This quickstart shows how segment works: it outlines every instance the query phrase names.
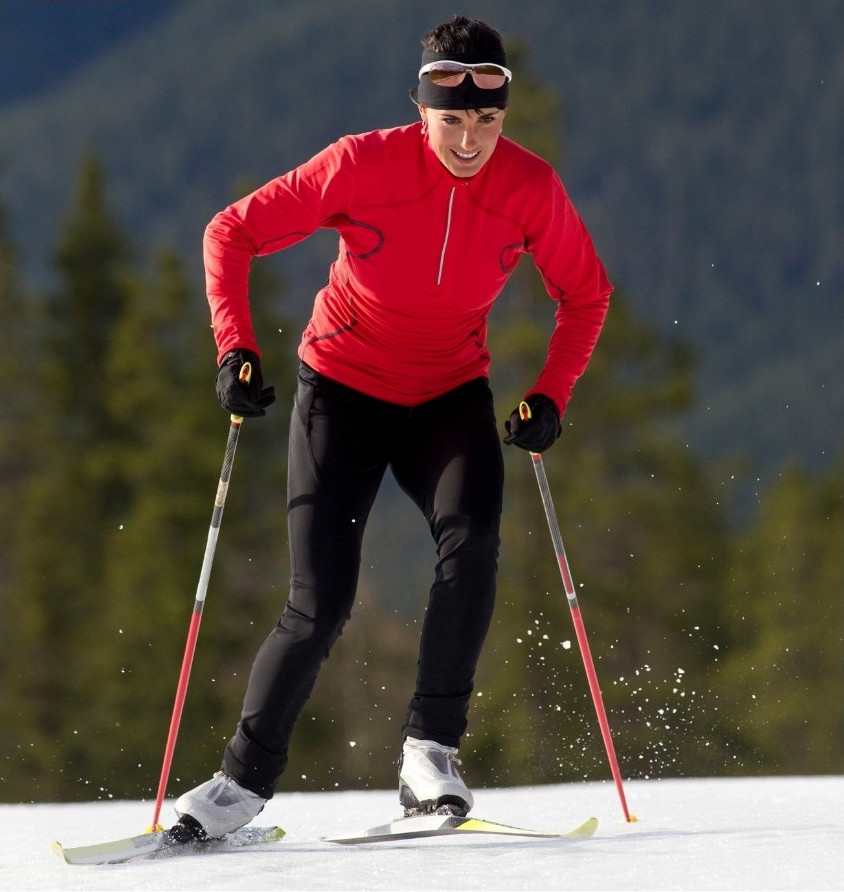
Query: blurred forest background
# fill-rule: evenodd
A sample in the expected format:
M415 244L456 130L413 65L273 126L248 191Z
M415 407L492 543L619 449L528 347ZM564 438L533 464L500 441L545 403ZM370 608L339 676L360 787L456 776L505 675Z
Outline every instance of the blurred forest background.
M406 89L415 81L421 32L457 11L484 18L504 34L515 74L506 132L556 164L617 286L606 328L546 465L624 777L839 773L844 769L844 491L842 322L844 206L844 4L834 0L545 2L373 0L4 3L0 4L2 411L0 434L0 800L10 802L154 797L228 426L213 391L215 362L201 272L201 231L215 211L344 134L414 120ZM321 232L301 246L253 265L252 297L267 379L282 397L267 417L243 426L170 782L173 795L209 776L235 726L252 656L282 609L286 594L285 437L299 335L337 247ZM499 603L480 671L462 755L466 777L474 787L608 778L606 760L529 459L509 448ZM416 650L434 558L423 521L388 480L371 519L356 613L327 664L296 737L281 791L393 786L400 728L415 676ZM532 265L525 259L493 311L491 347L499 417L502 422L539 371L554 314Z

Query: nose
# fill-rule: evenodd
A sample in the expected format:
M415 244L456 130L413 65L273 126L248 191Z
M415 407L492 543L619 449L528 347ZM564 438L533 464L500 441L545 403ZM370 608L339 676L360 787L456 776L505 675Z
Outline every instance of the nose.
M473 127L468 126L464 127L461 142L461 147L466 150L471 150L477 143L477 138Z

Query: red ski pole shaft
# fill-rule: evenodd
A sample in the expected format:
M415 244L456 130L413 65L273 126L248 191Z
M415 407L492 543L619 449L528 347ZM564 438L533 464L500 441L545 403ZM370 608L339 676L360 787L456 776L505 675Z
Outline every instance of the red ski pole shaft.
M588 682L610 767L626 822L637 820L629 812L617 758L598 680L572 578L541 454L530 452L531 457L557 560ZM523 401L520 405L521 418L530 419L530 407Z
M242 421L242 416L231 415L225 454L219 480L199 579L196 592L165 749L152 822L150 830L160 829L158 821L165 796L189 680L218 537ZM248 382L251 375L251 366L246 362L241 369L240 376L241 381Z

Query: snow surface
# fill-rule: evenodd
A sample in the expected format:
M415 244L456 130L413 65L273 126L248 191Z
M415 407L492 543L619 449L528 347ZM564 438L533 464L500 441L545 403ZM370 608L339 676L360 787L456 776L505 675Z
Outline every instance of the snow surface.
M627 825L613 782L476 791L475 816L537 828L567 829L594 814L600 821L596 837L584 841L487 839L478 837L346 847L323 843L318 837L384 823L398 815L396 792L378 791L277 794L256 822L286 827L286 839L272 847L240 853L196 856L100 867L67 866L50 848L54 839L73 847L141 833L152 819L153 803L132 801L73 804L0 804L0 890L430 890L812 890L844 890L844 776L629 781L624 788L630 810L639 820ZM174 816L169 800L161 817L167 822Z

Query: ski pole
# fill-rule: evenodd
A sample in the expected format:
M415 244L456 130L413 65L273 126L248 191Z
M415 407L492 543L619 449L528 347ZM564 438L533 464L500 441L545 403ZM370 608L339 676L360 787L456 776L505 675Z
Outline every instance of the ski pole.
M195 597L165 750L152 823L149 830L154 831L163 829L158 823L167 785L184 704L215 551L241 426L243 417L231 414L226 448L217 490L199 579ZM251 364L247 362L240 368L240 382L248 383L251 376Z
M530 452L531 457L547 520L579 646L610 767L626 822L633 822L638 820L629 813L617 759L598 680L576 594L541 454ZM531 416L531 410L527 402L522 401L518 409L522 420L528 420Z

